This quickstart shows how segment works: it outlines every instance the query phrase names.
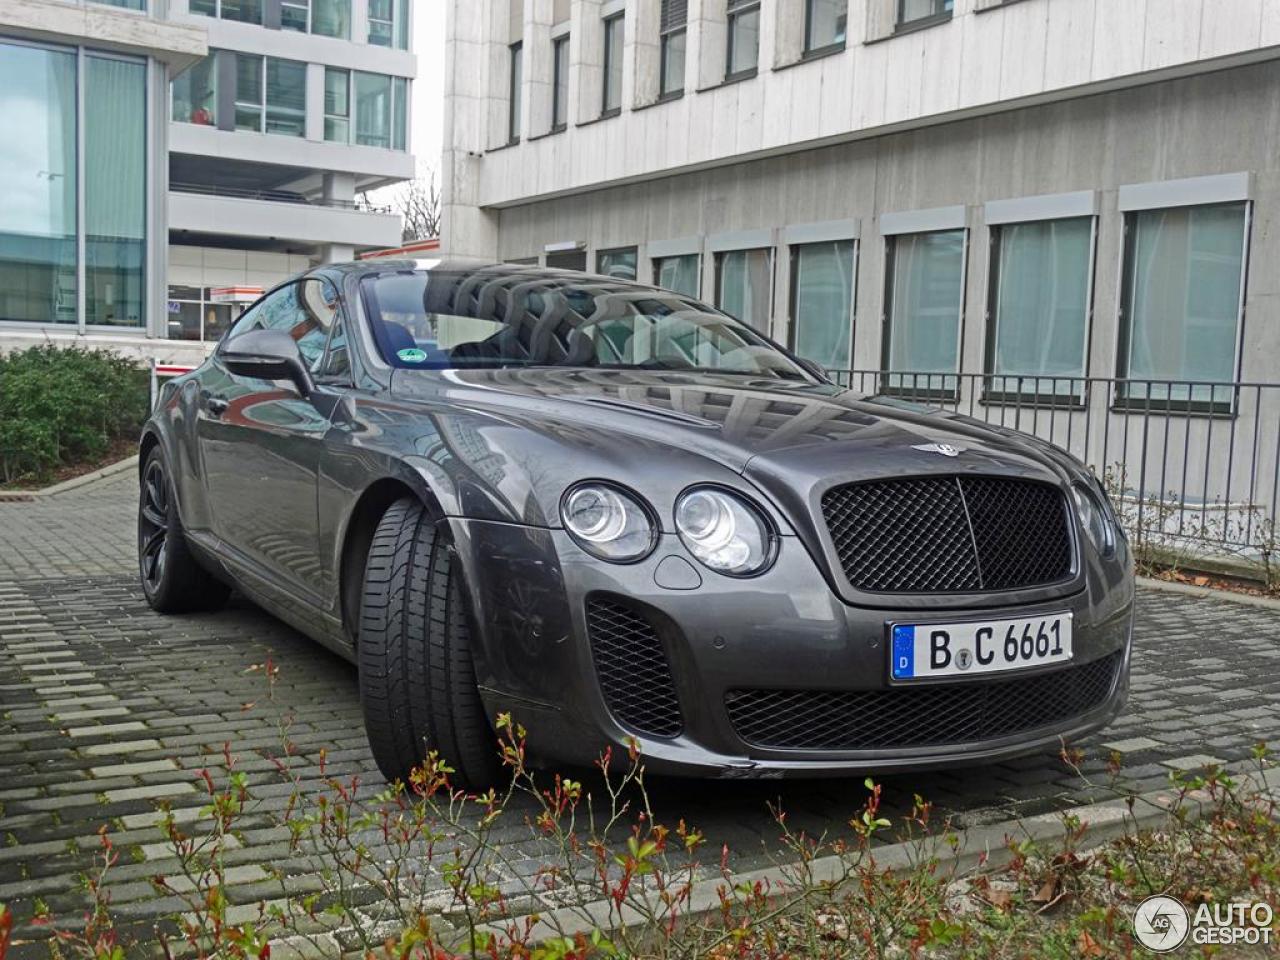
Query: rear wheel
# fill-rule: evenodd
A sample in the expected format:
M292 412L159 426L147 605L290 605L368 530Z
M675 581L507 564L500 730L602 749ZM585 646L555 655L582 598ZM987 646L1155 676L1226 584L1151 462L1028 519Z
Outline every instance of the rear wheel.
M374 533L365 568L358 642L360 690L366 728L374 758L387 780L403 779L434 750L456 772L452 779L456 786L483 788L496 781L501 771L496 742L479 694L471 653L471 636L466 614L462 577L447 532L416 498L405 497L390 505Z
M138 512L138 554L140 579L148 604L159 613L175 613L213 609L221 605L229 595L229 588L199 566L189 549L182 531L171 481L163 453L157 445L149 454L143 469Z

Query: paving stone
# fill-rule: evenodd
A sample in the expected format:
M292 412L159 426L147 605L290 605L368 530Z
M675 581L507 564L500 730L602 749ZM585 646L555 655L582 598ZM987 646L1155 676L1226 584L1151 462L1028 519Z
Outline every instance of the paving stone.
M1148 737L1136 737L1123 740L1101 743L1102 748L1116 751L1122 754L1154 749L1159 749L1164 744Z
M90 774L95 778L124 777L179 770L177 762L171 759L163 759L113 765L94 766L89 769Z
M1209 767L1220 767L1226 762L1219 758L1204 754L1196 754L1183 757L1172 758L1161 761L1162 765L1174 770L1186 772L1199 772Z
M77 711L54 712L51 716L54 721L60 723L74 723L86 720L113 717L127 716L130 711L123 707L101 707Z
M86 745L79 748L80 752L87 756L94 757L157 750L161 749L161 745L158 740L151 739L110 742L101 744Z
M174 783L132 787L103 791L106 800L111 803L115 803L143 799L174 796L179 794L195 792L195 788L192 784L184 782L174 782Z
M143 723L136 721L128 721L119 723L69 728L67 732L70 737L112 736L121 733L136 732L143 731L147 729Z

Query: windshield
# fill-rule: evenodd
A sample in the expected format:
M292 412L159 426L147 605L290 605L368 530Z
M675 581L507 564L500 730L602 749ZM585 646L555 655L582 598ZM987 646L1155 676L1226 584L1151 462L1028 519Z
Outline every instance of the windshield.
M808 379L794 362L745 325L704 305L673 293L599 278L562 276L554 273L495 267L473 271L408 270L371 276L362 281L363 300L381 355L392 366L414 369L445 369L511 367L575 367L702 371L795 379Z

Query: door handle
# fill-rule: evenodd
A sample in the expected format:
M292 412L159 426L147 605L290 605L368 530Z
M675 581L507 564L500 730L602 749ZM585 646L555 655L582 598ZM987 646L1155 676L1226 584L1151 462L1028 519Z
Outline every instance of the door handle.
M212 416L216 418L220 417L227 411L229 404L227 400L215 397L206 392L202 397L203 404L207 412Z

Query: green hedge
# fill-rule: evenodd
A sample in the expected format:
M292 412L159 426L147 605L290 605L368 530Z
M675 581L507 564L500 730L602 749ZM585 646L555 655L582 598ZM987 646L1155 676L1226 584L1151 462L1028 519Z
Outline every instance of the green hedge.
M147 415L147 373L132 361L105 350L62 349L51 345L41 345L0 357L0 483L39 482L61 467L92 464L101 459L116 441L136 434Z

